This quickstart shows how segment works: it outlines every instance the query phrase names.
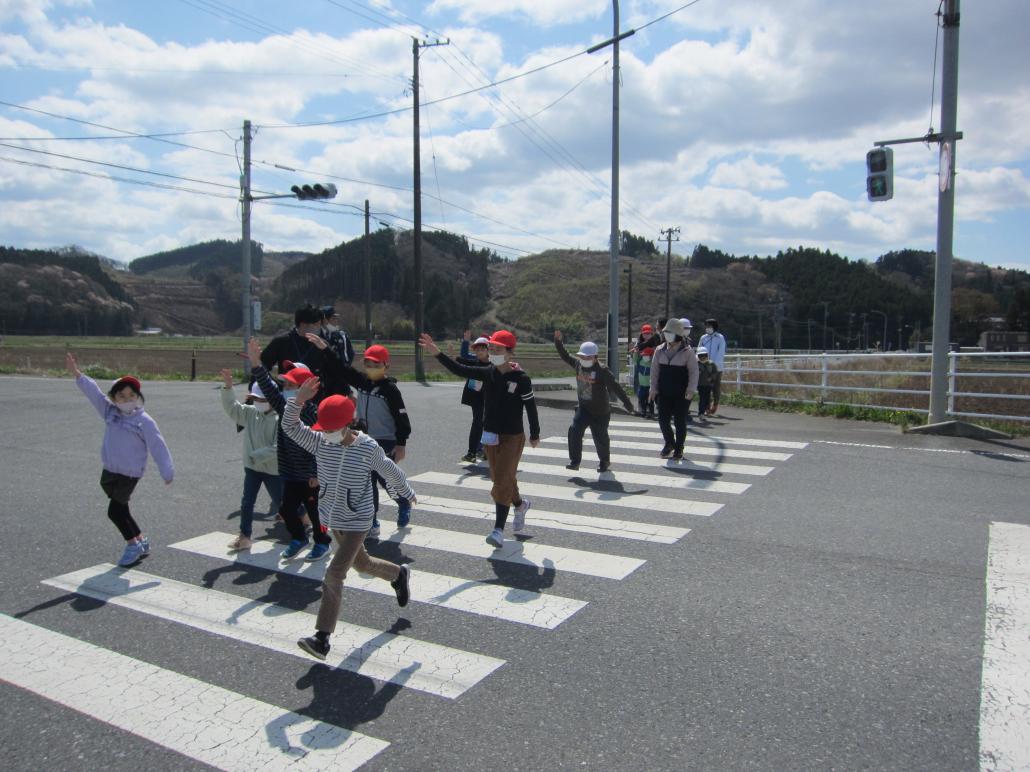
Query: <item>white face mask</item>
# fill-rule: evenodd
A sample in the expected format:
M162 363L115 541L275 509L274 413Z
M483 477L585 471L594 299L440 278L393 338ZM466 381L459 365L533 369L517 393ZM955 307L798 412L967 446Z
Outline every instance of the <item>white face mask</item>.
M328 333L331 333L339 330L339 326L331 324L327 324L325 328Z
M287 390L283 390L282 394L285 400L289 400L294 397L297 393L297 389L291 389Z
M123 414L129 414L131 413L141 406L139 399L134 399L127 402L114 403L117 409Z
M580 363L583 367L588 369L593 367L595 363L595 359L584 359L580 358Z
M332 432L323 432L323 436L326 441L335 444L341 444L343 437L343 430L340 430Z
M504 354L490 354L489 359L490 363L496 366L500 366L505 364L506 358Z
M268 413L272 408L271 404L267 402L255 402L254 404L257 409L263 413Z
M671 332L664 332L663 335L666 341L670 342L670 343L674 342L676 338L676 334Z

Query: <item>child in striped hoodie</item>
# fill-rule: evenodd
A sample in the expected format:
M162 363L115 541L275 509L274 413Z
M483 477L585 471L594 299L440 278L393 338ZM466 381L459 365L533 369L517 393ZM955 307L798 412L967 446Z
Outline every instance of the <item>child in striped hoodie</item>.
M320 490L319 518L330 530L337 543L337 550L325 573L322 598L317 616L315 635L298 640L299 647L317 658L324 660L330 648L329 637L334 632L339 613L343 583L349 568L389 581L395 592L399 607L405 606L409 598L409 568L368 555L364 547L364 537L371 525L374 512L372 471L383 477L392 495L402 497L415 505L416 498L403 473L374 439L351 428L355 412L355 402L342 395L331 395L318 405L318 422L309 428L299 421L301 408L318 393L319 383L316 377L305 381L286 405L282 420L282 428L291 440L316 458Z

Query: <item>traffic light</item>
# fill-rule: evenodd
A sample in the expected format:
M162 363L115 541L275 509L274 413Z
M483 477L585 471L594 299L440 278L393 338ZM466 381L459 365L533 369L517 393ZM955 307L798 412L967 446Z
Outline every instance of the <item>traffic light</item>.
M867 165L867 193L869 201L881 201L890 200L893 196L893 150L888 147L879 147L868 152L866 157Z
M337 195L337 189L335 185L330 183L317 183L315 184L295 185L290 188L298 200L332 199Z

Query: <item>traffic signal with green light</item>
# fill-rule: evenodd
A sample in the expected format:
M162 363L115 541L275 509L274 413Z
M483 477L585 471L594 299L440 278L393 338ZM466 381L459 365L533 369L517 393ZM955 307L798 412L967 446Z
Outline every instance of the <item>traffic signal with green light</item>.
M888 147L879 147L867 152L867 192L869 201L883 201L890 200L893 196L893 150Z

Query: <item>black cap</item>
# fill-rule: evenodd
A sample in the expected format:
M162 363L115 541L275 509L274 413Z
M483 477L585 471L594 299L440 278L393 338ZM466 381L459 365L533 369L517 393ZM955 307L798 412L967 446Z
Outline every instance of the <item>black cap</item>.
M329 319L336 315L335 308L331 305L326 305L321 308L321 312L324 319Z

